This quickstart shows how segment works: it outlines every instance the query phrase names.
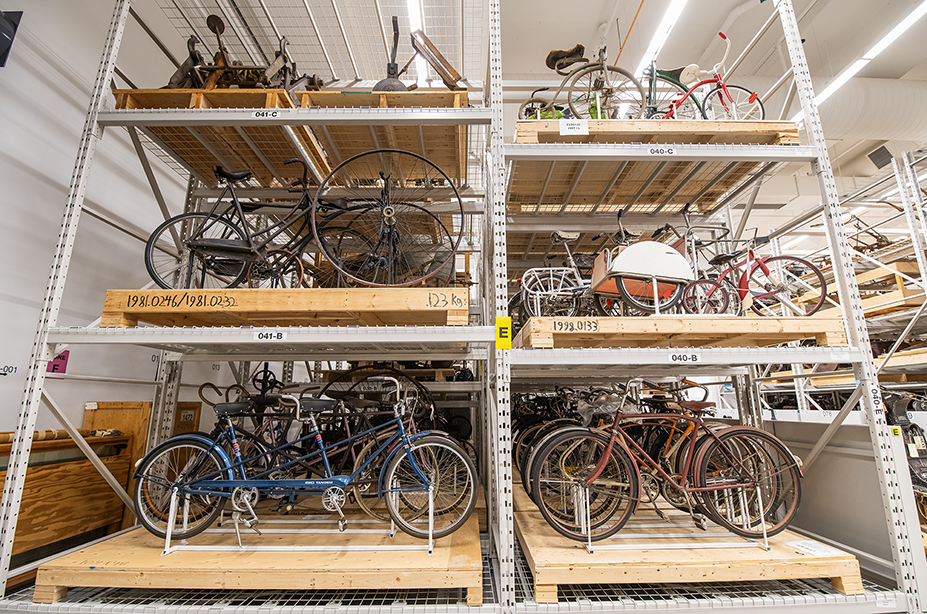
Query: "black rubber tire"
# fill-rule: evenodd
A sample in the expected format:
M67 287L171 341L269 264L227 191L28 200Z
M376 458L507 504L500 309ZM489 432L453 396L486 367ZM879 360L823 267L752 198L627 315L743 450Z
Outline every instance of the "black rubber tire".
M720 121L735 120L742 120L759 121L765 119L765 108L758 96L753 104L747 101L754 93L746 88L735 85L726 85L728 91L734 99L733 103L726 100L722 103L723 92L720 86L714 88L703 98L702 107L703 112L708 119ZM758 112L753 109L754 105L758 108Z

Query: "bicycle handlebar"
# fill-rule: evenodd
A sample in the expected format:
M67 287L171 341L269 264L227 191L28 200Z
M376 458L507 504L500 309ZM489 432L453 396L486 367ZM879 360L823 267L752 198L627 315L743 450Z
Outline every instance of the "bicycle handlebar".
M725 51L720 61L713 66L713 73L720 74L723 67L725 61L728 56L731 46L731 41L724 33L719 31L718 35L725 41L726 45Z
M292 158L284 161L284 165L289 165L295 163L300 163L303 167L303 172L301 180L299 180L290 185L295 187L300 186L304 188L308 187L308 165L303 160L296 158Z

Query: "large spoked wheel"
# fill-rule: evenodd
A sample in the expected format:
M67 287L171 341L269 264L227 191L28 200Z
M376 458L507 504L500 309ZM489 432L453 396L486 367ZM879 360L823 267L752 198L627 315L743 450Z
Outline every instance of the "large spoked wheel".
M753 312L763 316L810 316L821 308L826 298L826 281L821 271L815 266L804 259L792 256L775 256L762 261L755 262L748 281L748 294L745 300L750 299Z
M725 313L728 308L730 299L727 291L721 283L708 279L701 279L689 283L684 287L682 298L682 305L685 311L690 314L706 314L715 315Z
M326 177L316 194L312 210L313 233L321 252L339 273L364 285L380 287L413 285L433 277L443 270L448 277L453 275L453 260L462 236L463 205L454 180L427 159L411 152L384 149L371 151L351 157L340 164ZM325 228L331 226L346 229L341 233L326 233Z
M389 515L401 530L415 537L429 538L429 485L432 490L434 537L441 538L454 532L466 522L475 507L477 475L469 456L458 444L443 436L426 436L412 442L408 453L402 450L391 460L384 477L384 491Z
M703 99L702 108L707 119L716 120L763 120L765 116L765 108L756 93L738 85L726 85L730 97L726 96L720 86L713 89Z
M226 254L220 255L214 250L207 247L190 247L190 240L229 241L240 244L245 241L245 234L239 227L222 218L205 213L194 212L182 214L169 219L156 228L149 237L145 249L145 265L153 281L162 288L169 289L199 288L206 289L232 288L241 284L247 273L247 262Z
M270 250L266 261L250 263L247 274L247 280L249 288L296 288L304 286L304 268L299 257L288 250L279 249Z
M658 75L653 83L650 83L650 90L644 115L648 119L663 119L672 107L672 102L682 99L688 90L684 87L670 80ZM682 101L669 118L674 119L689 120L704 119L704 114L697 100L693 94Z
M576 285L572 277L560 271L553 270L549 272L543 271L531 276L525 276L522 283L522 304L528 317L570 317L576 315L578 308L578 298L576 293L570 289Z
M568 431L548 442L533 463L531 480L533 497L546 521L560 534L575 540L583 541L588 538L594 541L606 538L620 530L630 518L640 494L638 476L631 459L620 445L613 446L601 474L590 486L585 483L607 451L608 437L595 431L580 432Z
M796 460L785 446L777 438L761 430L747 427L734 427L721 434L718 440L707 444L697 459L697 482L699 487L723 486L730 483L730 488L701 492L700 499L709 516L718 524L737 534L748 538L761 539L765 531L767 536L775 535L785 530L793 518L800 504L801 492L800 476Z
M193 439L180 439L166 442L155 449L144 458L139 468L134 494L136 514L142 525L151 533L161 538L165 537L168 524L172 523L172 538L183 539L195 536L210 526L218 516L225 503L225 497L178 492L175 516L170 517L170 504L173 486L196 485L198 480L202 480L201 486L208 489L208 481L232 477L218 453L203 442Z
M390 519L386 504L386 498L380 496L378 481L386 454L384 453L372 460L351 483L351 490L356 501L363 511L373 518L388 523ZM354 466L354 472L358 471L370 457L382 445L384 441L372 440L365 445L357 456Z
M605 119L637 119L643 116L645 92L643 87L635 77L620 67L606 65L605 67L593 66L580 70L573 78L569 87L569 105L576 118Z
M616 285L623 300L633 309L651 314L655 312L658 304L660 313L665 313L672 309L679 301L683 295L684 284L657 281L656 293L654 289L652 279L623 275L616 278Z

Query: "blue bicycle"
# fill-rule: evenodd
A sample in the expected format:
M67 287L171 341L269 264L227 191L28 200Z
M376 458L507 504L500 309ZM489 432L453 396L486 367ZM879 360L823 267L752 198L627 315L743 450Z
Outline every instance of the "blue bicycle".
M134 498L137 518L148 531L161 538L184 539L197 535L213 524L229 499L233 508L233 519L257 531L259 520L253 509L262 496L292 501L301 495L321 495L324 508L339 514L339 527L343 532L347 523L343 512L349 488L364 480L366 492L373 488L384 501L390 518L404 532L423 539L445 537L466 523L475 506L477 475L470 457L457 443L441 432L428 431L407 435L403 422L405 410L396 379L388 378L397 384L397 400L393 407L393 418L335 443L324 444L315 414L347 410L348 400L301 398L283 394L267 395L296 409L295 419L309 424L307 434L244 459L233 419L254 410L251 401L218 403L213 407L220 421L212 433L190 433L172 437L149 452L138 465ZM328 452L363 438L383 443L348 475L332 475ZM286 478L320 457L324 466L324 478Z

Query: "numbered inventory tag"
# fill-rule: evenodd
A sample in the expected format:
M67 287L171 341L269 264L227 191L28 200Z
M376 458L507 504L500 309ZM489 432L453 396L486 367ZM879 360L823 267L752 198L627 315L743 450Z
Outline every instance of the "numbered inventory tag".
M673 364L697 364L702 362L702 358L699 352L688 351L684 352L680 351L670 351L668 358L669 362Z
M285 341L287 338L287 332L283 331L255 331L253 334L253 340L258 341Z
M560 135L588 135L589 133L588 120L584 119L559 119L559 125Z
M267 119L276 118L281 116L280 112L276 110L257 110L252 113L252 118L258 118Z

